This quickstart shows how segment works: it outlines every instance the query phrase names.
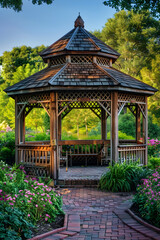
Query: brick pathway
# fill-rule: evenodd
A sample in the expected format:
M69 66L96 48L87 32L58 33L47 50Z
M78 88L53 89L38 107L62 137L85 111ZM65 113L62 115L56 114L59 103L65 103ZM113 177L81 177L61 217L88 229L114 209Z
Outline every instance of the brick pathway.
M75 236L66 238L66 239L77 240L94 240L99 239L104 240L102 239L111 240L148 240L151 238L148 238L127 226L113 213L114 209L118 206L124 201L131 198L131 196L123 196L118 193L108 193L102 192L98 190L89 188L76 188L72 189L61 189L60 191L63 195L64 209L66 213L72 214L79 214L80 216L81 229L79 234Z

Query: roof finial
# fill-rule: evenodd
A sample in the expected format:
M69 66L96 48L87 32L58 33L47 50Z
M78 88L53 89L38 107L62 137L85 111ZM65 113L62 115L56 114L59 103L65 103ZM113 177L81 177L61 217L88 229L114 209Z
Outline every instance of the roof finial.
M79 14L79 15L76 20L74 26L76 27L74 28L79 27L85 28L84 27L84 22L80 15L80 11Z

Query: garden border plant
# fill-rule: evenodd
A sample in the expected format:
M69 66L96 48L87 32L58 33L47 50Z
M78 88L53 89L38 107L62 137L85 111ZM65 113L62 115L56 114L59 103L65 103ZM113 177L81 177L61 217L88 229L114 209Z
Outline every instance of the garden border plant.
M0 211L0 216L3 220L2 225L5 221L4 216L7 209L12 208L16 211L15 209L20 212L24 220L24 224L26 224L26 228L32 224L35 226L40 221L51 223L51 222L55 221L56 216L63 214L64 215L62 208L62 199L60 195L54 189L50 187L40 180L39 181L35 178L31 178L25 174L24 167L22 166L16 166L10 167L6 164L4 162L0 162L0 198L3 208L1 213ZM18 231L17 234L20 240L21 239L23 231ZM21 229L21 221L17 220L17 224ZM16 231L17 229L12 228L11 224L11 230ZM0 233L4 230L0 228Z

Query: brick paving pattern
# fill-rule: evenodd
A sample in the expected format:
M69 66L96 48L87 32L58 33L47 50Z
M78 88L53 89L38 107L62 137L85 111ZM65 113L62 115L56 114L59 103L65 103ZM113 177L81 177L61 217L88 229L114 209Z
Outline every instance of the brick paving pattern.
M74 236L67 237L66 239L77 240L94 240L99 239L104 240L102 239L111 240L147 240L151 239L143 235L132 229L126 225L116 216L114 212L115 208L121 204L122 202L131 198L131 196L124 195L119 193L108 193L102 192L96 189L86 188L76 188L72 189L60 189L60 191L63 195L64 211L69 214L80 214L80 233Z

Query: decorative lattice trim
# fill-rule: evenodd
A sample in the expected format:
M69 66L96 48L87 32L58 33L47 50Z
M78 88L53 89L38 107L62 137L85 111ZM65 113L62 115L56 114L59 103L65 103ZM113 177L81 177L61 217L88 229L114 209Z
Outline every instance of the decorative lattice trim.
M18 96L18 103L22 103L32 101L30 100L35 101L33 100L38 101L46 101L48 100L49 102L50 98L50 93L44 92L46 93L34 94L35 95L31 94L27 95L22 95Z
M93 57L91 56L71 56L71 63L78 63L76 64L81 63L92 63L93 61Z
M145 97L143 96L133 94L125 93L118 93L118 101L121 102L128 102L139 103L137 102L145 103Z
M61 65L66 63L66 58L64 55L63 57L53 58L52 58L50 63L52 64L50 65L55 65L56 66L57 65Z
M97 64L100 65L105 66L109 66L109 59L107 58L101 57L97 57L96 60Z
M58 93L58 101L85 101L83 102L90 101L111 101L111 93L107 91L86 91L88 92L82 91L70 91L66 92L62 91Z

